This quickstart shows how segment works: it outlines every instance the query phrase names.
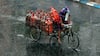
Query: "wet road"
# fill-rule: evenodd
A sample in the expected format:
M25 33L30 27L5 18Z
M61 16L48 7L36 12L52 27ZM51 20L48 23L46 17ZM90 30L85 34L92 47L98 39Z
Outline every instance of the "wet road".
M98 9L84 5L83 5L79 3L75 3L70 1L64 0L47 0L43 1L39 0L29 0L31 1L25 0L0 0L0 56L48 56L77 56L78 53L79 55L80 56L100 56L100 42L99 44L100 38L99 39L100 33L100 18L100 9ZM35 10L37 8L47 9L51 6L53 6L58 10L59 10L67 5L70 8L71 12L72 19L75 25L74 29L79 32L80 40L80 46L77 51L70 49L65 48L66 44L60 47L52 47L52 48L47 44L35 43L31 43L31 40L26 38L30 37L28 35L28 31L24 24L25 22L25 17L26 11L31 9Z

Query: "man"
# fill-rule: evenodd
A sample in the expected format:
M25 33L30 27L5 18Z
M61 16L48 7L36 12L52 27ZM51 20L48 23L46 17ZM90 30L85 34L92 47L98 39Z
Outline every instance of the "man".
M61 24L65 27L69 28L69 24L71 26L72 25L72 21L70 19L70 11L68 7L66 7L62 9L59 14L60 14L61 20L62 18L62 23L64 24Z
M60 16L56 9L52 7L51 8L51 12L50 10L51 18L52 18L55 30L59 31L58 32L58 41L60 45L61 43L60 37L62 36L60 36L61 30L61 21Z
M54 22L59 23L60 23L60 18L59 14L55 8L51 7L51 12L50 10L51 16Z

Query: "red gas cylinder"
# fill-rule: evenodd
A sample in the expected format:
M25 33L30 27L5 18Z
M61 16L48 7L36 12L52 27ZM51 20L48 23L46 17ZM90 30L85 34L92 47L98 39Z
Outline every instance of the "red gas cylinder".
M48 18L45 22L46 24L45 29L48 34L51 34L53 31L53 22L49 19Z
M32 26L33 26L35 22L34 13L32 13L30 21Z

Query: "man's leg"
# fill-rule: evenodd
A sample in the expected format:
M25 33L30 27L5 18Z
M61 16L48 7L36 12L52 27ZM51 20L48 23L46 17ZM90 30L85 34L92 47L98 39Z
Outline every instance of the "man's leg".
M58 24L58 41L60 45L61 43L61 24Z

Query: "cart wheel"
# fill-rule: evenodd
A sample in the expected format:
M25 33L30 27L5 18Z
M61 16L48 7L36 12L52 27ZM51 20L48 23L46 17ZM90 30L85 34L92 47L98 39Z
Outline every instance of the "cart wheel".
M59 46L58 40L57 36L51 36L49 40L50 45L51 47L55 47Z
M38 29L34 27L35 28L31 28L30 35L30 39L31 37L32 41L38 41L39 40L41 36L41 32L40 29Z

